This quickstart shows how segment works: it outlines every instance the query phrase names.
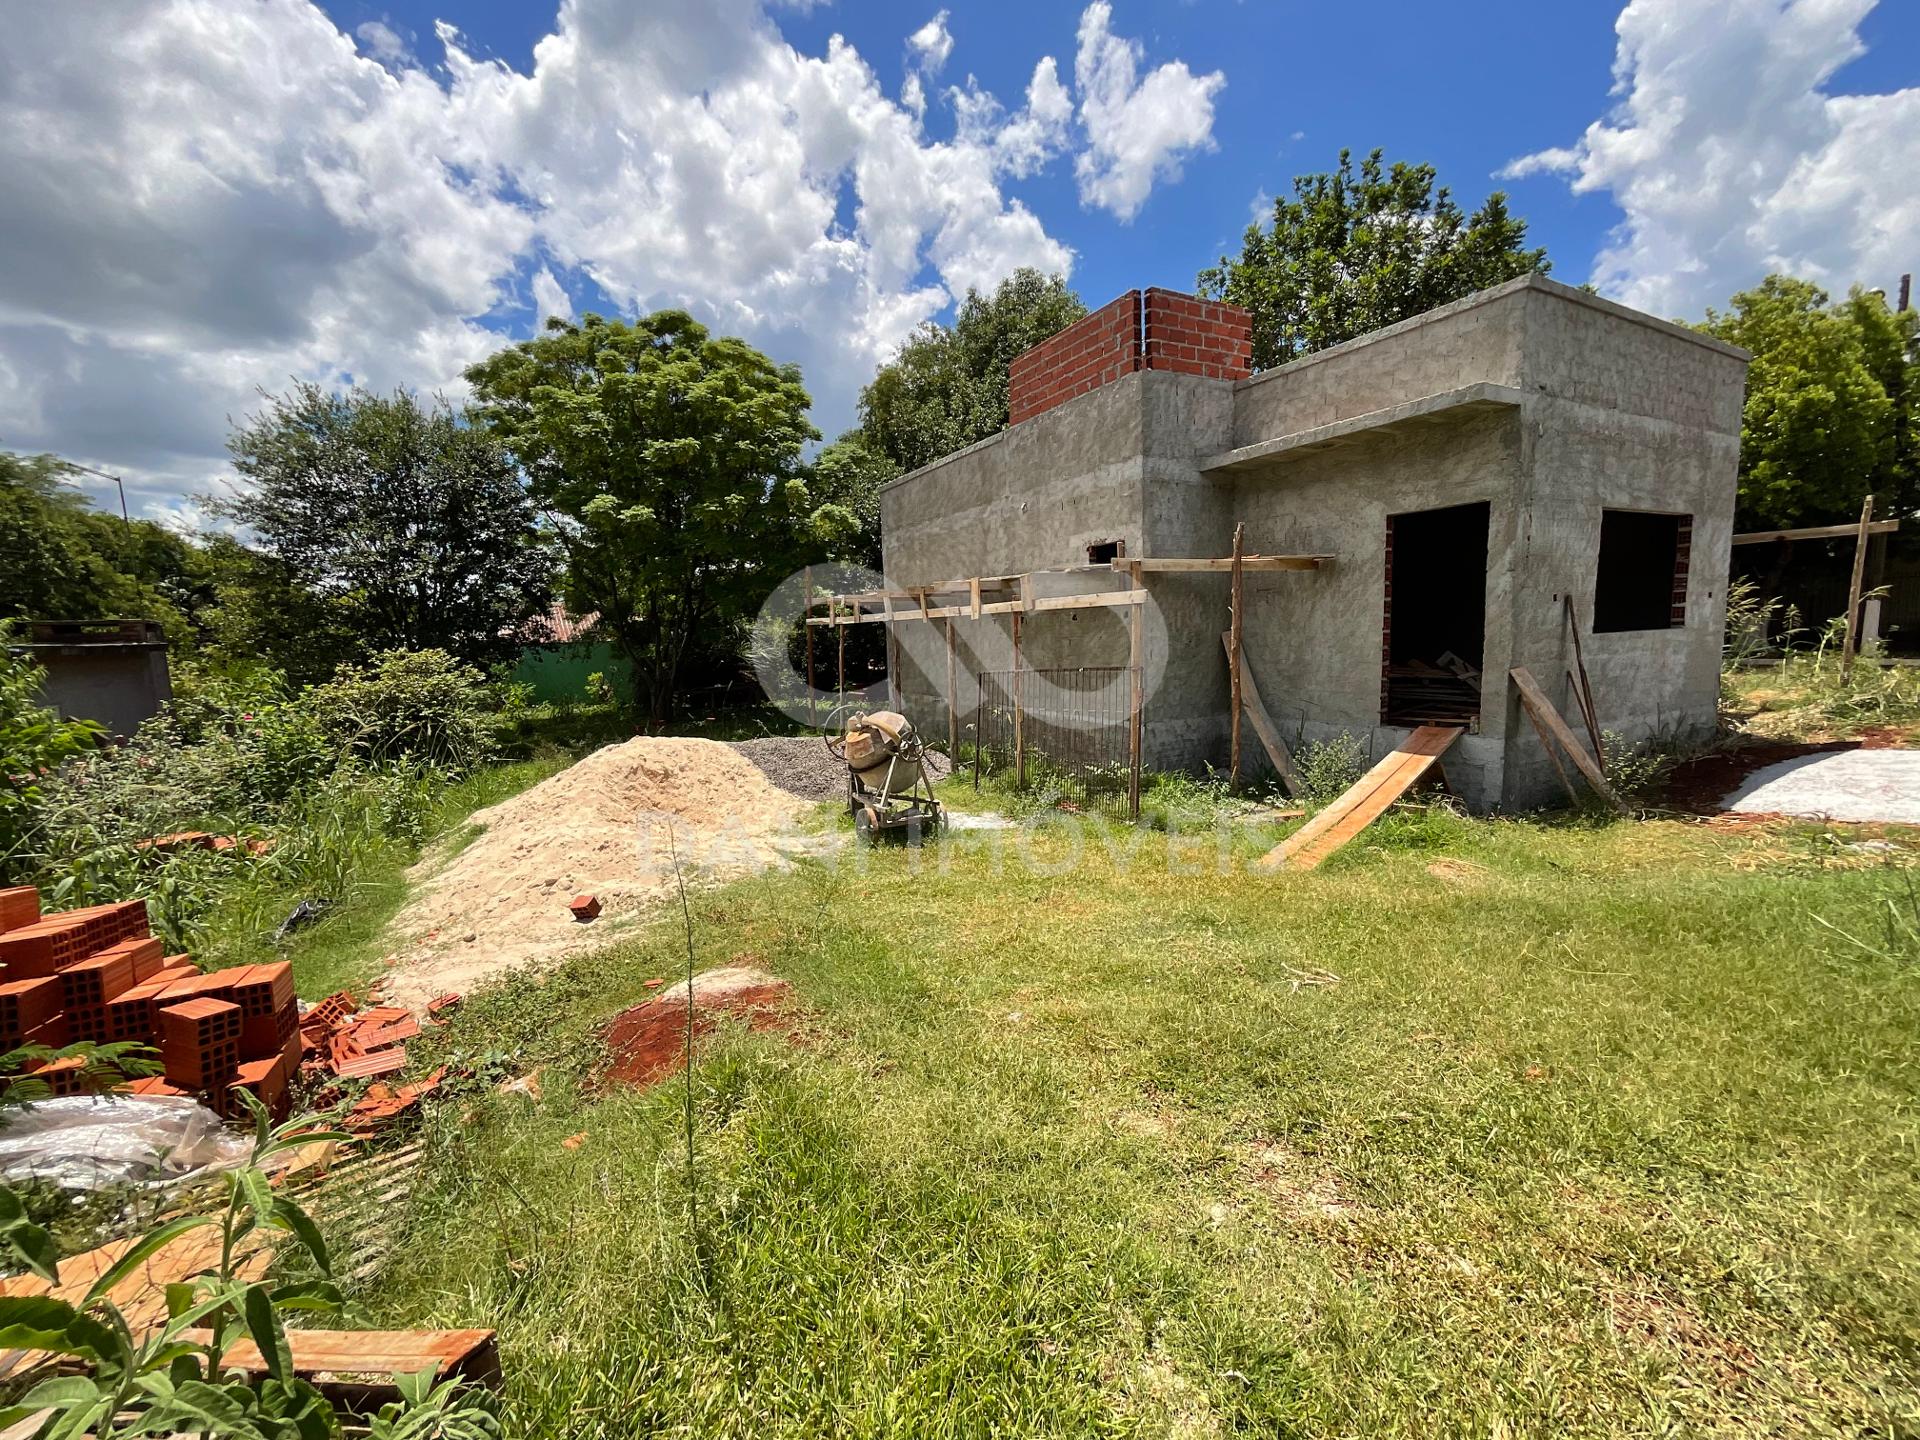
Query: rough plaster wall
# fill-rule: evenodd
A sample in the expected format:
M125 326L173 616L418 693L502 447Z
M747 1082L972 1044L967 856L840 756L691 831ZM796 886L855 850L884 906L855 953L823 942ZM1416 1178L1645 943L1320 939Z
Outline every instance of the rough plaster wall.
M1715 727L1745 363L1736 355L1537 289L1528 298L1527 387L1534 395L1526 407L1528 541L1515 582L1513 664L1526 664L1575 732L1584 738L1567 674L1575 663L1562 612L1562 595L1573 595L1601 726L1633 739L1699 740ZM1608 507L1690 514L1694 518L1685 626L1681 628L1596 635L1591 632L1602 511ZM1510 686L1504 705L1510 733L1501 803L1516 809L1554 802L1565 793Z
M1521 384L1525 288L1510 284L1493 293L1497 298L1458 303L1277 368L1238 386L1232 447L1250 445L1476 383Z
M881 493L884 566L889 583L900 586L1085 563L1088 543L1125 538L1131 551L1138 545L1142 441L1141 375L1135 373L892 483Z
M1512 410L1480 414L1313 455L1233 484L1231 504L1248 526L1248 549L1271 553L1330 553L1337 558L1319 571L1248 576L1246 644L1250 668L1276 724L1286 739L1327 740L1347 730L1381 756L1409 732L1379 725L1386 523L1390 514L1479 502L1489 503L1486 673L1500 675L1510 642L1510 585L1519 550L1517 495L1521 472L1520 420ZM1502 743L1500 706L1495 700L1482 735L1462 737L1446 760L1449 779L1472 805L1493 804L1499 796Z

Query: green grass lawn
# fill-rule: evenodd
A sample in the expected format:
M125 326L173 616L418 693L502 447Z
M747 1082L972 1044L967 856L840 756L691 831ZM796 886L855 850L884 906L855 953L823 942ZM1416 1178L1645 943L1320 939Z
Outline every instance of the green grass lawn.
M687 965L678 927L470 999L443 1044L546 1066L538 1101L480 1086L436 1110L428 1168L392 1263L358 1298L372 1324L498 1326L510 1433L546 1435L1907 1434L1920 1424L1919 991L1907 875L1817 829L1730 832L1670 822L1565 827L1394 816L1315 875L1218 874L1211 836L1170 868L1166 835L1147 835L1125 867L1097 840L1078 857L1062 835L960 837L942 864L898 850L812 865L693 897L699 966L754 962L795 981L805 1014L798 1037L727 1035L695 1067L697 1217L689 1222L680 1079L645 1093L583 1094L598 1022ZM1242 863L1272 835L1239 833L1228 857Z

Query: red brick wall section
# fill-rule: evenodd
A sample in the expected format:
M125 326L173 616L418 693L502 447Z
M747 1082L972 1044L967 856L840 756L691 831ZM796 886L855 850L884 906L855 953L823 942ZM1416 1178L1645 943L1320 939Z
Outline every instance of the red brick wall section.
M1251 321L1249 312L1242 308L1158 288L1149 288L1144 295L1144 368L1232 381L1247 378L1251 372Z
M1231 381L1248 377L1251 366L1251 316L1243 309L1153 287L1145 291L1130 291L1016 358L1009 365L1009 425L1018 424L1057 405L1143 368Z
M1139 313L1141 293L1134 289L1012 360L1009 366L1009 424L1017 424L1078 395L1140 369Z

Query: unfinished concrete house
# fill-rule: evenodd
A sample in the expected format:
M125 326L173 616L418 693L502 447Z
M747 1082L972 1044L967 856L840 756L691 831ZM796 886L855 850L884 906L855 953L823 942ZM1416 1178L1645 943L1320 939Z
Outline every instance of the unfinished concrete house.
M1237 583L1243 672L1287 746L1352 733L1380 757L1424 724L1458 727L1444 758L1445 781L1473 808L1528 808L1563 798L1563 782L1509 675L1520 667L1585 740L1584 718L1626 737L1700 737L1714 727L1746 354L1715 339L1530 275L1254 377L1246 313L1158 288L1128 293L1012 363L1009 428L894 482L883 493L885 590L843 604L840 619L888 623L897 700L929 736L998 744L1009 712L1026 756L1093 769L1125 757L1125 729L1147 768L1225 767L1237 724L1224 637ZM1245 772L1266 758L1249 740L1242 750ZM1230 574L1237 528L1244 559Z

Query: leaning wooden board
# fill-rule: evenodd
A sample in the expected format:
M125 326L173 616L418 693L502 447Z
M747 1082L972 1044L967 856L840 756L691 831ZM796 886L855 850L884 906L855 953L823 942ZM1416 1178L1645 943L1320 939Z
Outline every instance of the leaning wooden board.
M1433 766L1463 731L1460 727L1424 726L1415 729L1404 744L1377 763L1364 777L1260 860L1264 868L1314 869L1373 822Z

